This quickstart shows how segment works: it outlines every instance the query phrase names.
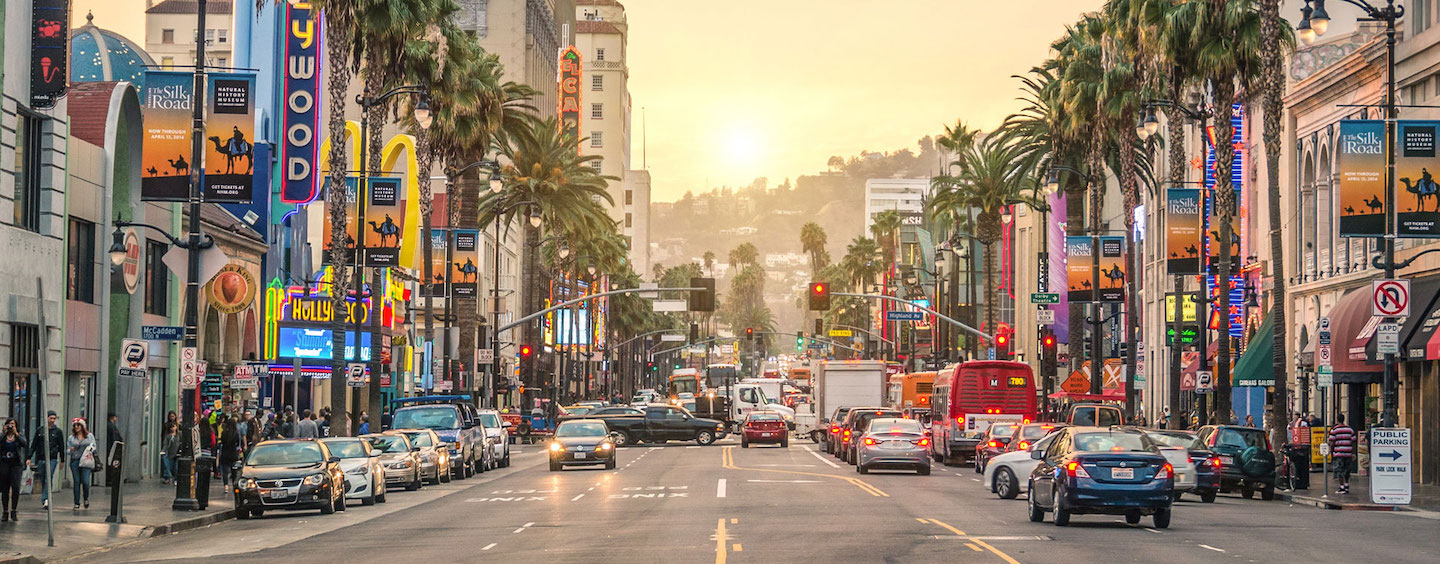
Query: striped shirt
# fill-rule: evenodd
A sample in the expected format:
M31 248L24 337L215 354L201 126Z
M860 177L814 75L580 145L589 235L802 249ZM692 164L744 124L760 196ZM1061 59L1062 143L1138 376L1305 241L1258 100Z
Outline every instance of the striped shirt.
M1356 438L1355 432L1347 425L1341 423L1331 428L1329 435L1329 439L1332 445L1332 454L1336 457L1354 457L1354 445Z

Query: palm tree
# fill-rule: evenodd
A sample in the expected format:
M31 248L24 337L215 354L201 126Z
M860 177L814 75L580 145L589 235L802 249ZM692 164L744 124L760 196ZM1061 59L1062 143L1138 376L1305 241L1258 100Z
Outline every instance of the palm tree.
M1289 419L1288 386L1290 382L1286 358L1287 314L1286 262L1284 254L1281 209L1281 189L1279 176L1282 126L1281 121L1285 83L1282 65L1285 53L1294 49L1294 38L1288 22L1279 16L1279 0L1260 0L1262 81L1263 137L1267 175L1266 180L1269 209L1271 264L1272 268L1271 313L1273 317L1273 367L1275 379L1272 419L1270 423L1273 444L1282 444Z
M818 224L812 221L803 225L800 231L800 238L802 245L802 251L810 254L811 270L812 274L817 273L825 266L825 260L827 237L823 228Z
M841 266L848 276L848 286L862 292L866 290L866 285L875 282L875 278L882 272L882 266L880 260L880 248L874 240L862 236L854 239L847 247L847 253L841 262Z
M712 251L706 250L702 256L703 263L705 272L709 275L713 276L716 254Z
M739 245L730 251L727 258L730 268L739 269L747 265L753 265L757 263L759 257L758 250L753 244L747 242Z
M898 248L898 231L903 219L897 210L884 210L873 215L873 221L870 227L871 234L879 245L887 267L895 262L896 253Z

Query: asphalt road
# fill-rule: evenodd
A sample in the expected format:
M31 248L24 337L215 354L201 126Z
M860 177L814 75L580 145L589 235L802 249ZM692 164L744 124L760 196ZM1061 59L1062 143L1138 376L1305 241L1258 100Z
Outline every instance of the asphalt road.
M621 448L618 470L579 468L549 473L541 447L522 444L511 468L414 492L392 492L389 503L322 517L316 512L268 513L263 519L227 522L160 538L148 539L72 558L79 561L138 562L222 557L228 562L461 562L542 559L547 562L771 562L787 558L820 562L920 562L959 559L976 562L1440 562L1440 520L1433 514L1325 510L1223 495L1214 505L1185 500L1176 507L1170 530L1125 525L1120 517L1076 516L1069 527L1027 522L1024 500L1000 500L983 488L972 469L935 466L931 477L902 472L861 475L800 439L786 449L765 446L742 449L730 439L708 447L677 443Z

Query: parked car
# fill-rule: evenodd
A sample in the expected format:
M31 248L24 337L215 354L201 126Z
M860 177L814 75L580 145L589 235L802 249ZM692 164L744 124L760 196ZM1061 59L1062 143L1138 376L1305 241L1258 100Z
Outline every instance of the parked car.
M991 457L1006 452L1009 444L1020 425L1011 423L1001 423L997 422L989 426L982 438L975 448L975 457L974 466L976 473L983 473L986 460Z
M393 402L396 407L392 416L390 428L432 429L446 443L449 450L452 467L452 477L458 479L467 478L478 472L486 438L482 430L476 423L473 406L468 395L430 396L398 399Z
M1221 467L1219 492L1227 493L1238 487L1245 498L1252 498L1256 490L1260 491L1263 500L1273 500L1277 476L1276 459L1265 431L1257 428L1231 425L1212 425L1203 427L1197 433L1205 445L1218 456Z
M345 478L345 498L357 500L367 506L386 501L385 470L379 459L379 452L373 450L368 440L355 437L332 437L319 440L329 449L331 454L340 458L340 466Z
M561 422L548 446L550 471L559 471L568 465L588 465L603 464L606 469L614 469L616 465L616 433L611 432L605 421L597 419L581 419Z
M1175 467L1177 476L1175 497L1177 502L1184 491L1196 494L1206 503L1213 503L1219 488L1222 466L1220 458L1208 448L1195 432L1184 430L1148 430L1148 434L1153 441L1160 445L1162 452ZM1183 464L1178 463L1183 455Z
M491 469L510 466L509 424L502 420L498 411L491 409L479 409L478 418L489 440Z
M275 509L295 510L304 509L319 509L323 515L345 510L345 480L340 458L332 454L323 443L310 439L267 440L254 446L246 456L234 489L236 513L239 519L262 516L265 511Z
M825 452L831 454L836 454L838 450L839 438L841 435L841 425L851 409L851 407L846 406L836 408L833 414L823 422L828 426L827 432L822 436L823 442L822 447Z
M868 427L870 421L879 418L903 418L903 414L898 410L887 408L858 408L850 411L842 432L842 446L840 458L852 465L856 465L855 451L861 436Z
M748 448L751 443L760 443L775 444L787 449L789 432L783 417L776 413L752 411L747 415L742 424L741 444L742 448Z
M1024 477L1028 478L1039 461L1033 458L1031 452L1037 450L1043 452L1058 435L1054 430L1058 428L1050 424L1051 429L1048 434L1034 441L1021 450L1015 450L997 455L990 460L985 467L983 481L1000 499L1015 499L1021 492L1020 480ZM1012 441L1012 447L1017 442Z
M929 452L929 439L922 425L915 420L898 417L876 417L867 419L867 426L856 442L854 457L858 474L866 474L875 469L912 469L922 476L932 473Z
M420 449L419 454L422 479L426 480L433 484L438 484L451 481L449 452L444 443L433 430L425 429L399 429L394 432L402 433L410 439L412 445Z
M1029 518L1033 523L1042 521L1046 512L1053 512L1056 526L1067 526L1072 515L1085 514L1124 515L1127 524L1138 524L1144 515L1152 515L1155 528L1166 528L1170 525L1174 486L1174 469L1144 432L1118 427L1068 427L1044 450L1031 450L1031 457L1039 461L1028 478Z
M392 485L404 486L408 492L419 490L423 485L419 447L413 446L409 439L402 433L388 432L386 433L365 435L361 437L371 442L372 448L380 452L380 462L384 465L387 475L387 486Z

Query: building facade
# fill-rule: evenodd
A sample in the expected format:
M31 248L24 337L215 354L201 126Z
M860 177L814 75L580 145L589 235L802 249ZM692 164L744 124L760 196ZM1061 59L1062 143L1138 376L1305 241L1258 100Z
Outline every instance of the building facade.
M196 64L196 38L198 3L194 0L162 0L158 2L147 0L145 49L160 67L166 69L179 68L183 70ZM236 38L234 34L234 9L233 0L208 0L206 4L206 28L203 33L206 43L206 66L221 68L234 66L233 47Z

